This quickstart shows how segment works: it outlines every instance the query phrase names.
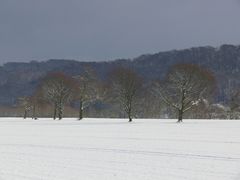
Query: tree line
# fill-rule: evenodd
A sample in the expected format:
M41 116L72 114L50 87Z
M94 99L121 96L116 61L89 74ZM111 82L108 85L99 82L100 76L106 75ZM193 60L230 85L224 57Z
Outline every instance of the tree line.
M31 115L33 119L37 119L38 116L41 117L41 113L37 110L44 106L52 106L52 118L61 120L64 116L64 107L71 106L78 109L78 120L84 119L84 111L100 102L105 105L110 117L111 112L116 112L119 108L119 113L118 117L127 117L130 123L135 118L150 118L157 114L163 115L167 118L173 117L177 117L178 122L182 122L184 117L190 117L194 114L196 118L211 118L224 116L231 119L237 118L240 108L240 91L236 90L230 94L228 105L224 106L213 102L217 91L217 83L214 74L206 68L193 64L176 64L169 69L164 79L155 79L151 81L147 80L132 69L128 67L117 67L108 73L108 78L103 80L98 78L95 72L91 68L85 67L83 72L80 75L72 77L61 72L55 72L47 74L40 82L32 96L19 98L19 104L24 110L24 119Z

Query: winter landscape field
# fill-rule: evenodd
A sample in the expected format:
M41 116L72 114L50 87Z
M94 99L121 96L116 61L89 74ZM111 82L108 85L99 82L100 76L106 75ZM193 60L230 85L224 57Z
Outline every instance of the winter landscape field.
M86 119L79 121L72 119L66 119L53 121L52 119L26 120L19 118L0 118L0 180L240 180L240 121L214 120L186 120L182 123L178 124L175 120L134 120L131 124L123 119Z

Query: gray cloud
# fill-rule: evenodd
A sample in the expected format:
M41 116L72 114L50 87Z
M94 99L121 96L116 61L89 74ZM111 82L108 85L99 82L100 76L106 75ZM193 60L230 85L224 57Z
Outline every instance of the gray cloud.
M0 0L0 59L2 62L11 61L26 61L35 59L39 60L53 58L62 58L84 60L105 60L123 57L134 57L144 53L149 53L173 49L178 49L202 45L211 45L216 46L225 43L240 44L240 26L239 22L240 12L240 7L239 0L146 0Z

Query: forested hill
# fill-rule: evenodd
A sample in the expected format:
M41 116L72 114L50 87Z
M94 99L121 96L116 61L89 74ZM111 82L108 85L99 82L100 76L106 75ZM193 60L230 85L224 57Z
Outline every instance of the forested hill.
M17 97L23 96L31 94L41 78L45 76L48 72L55 71L62 71L70 75L80 75L85 65L92 67L102 79L106 78L108 72L115 67L120 65L124 66L128 66L133 68L147 79L162 78L170 66L176 63L196 63L211 69L215 74L217 78L219 91L218 101L221 101L227 98L228 87L231 86L231 88L238 86L240 83L240 46L227 45L223 45L218 48L208 46L206 47L200 47L182 50L176 50L145 55L139 57L134 59L124 59L106 62L82 62L71 60L50 60L42 62L16 63L7 63L0 67L0 105L15 105Z

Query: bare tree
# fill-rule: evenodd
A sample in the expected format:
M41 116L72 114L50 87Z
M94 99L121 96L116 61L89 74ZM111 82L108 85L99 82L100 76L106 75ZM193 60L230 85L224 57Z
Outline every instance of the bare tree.
M209 115L210 116L209 119L227 119L227 112L228 108L221 104L217 103L215 104L210 104L208 110L208 112L207 112Z
M73 93L75 89L75 83L73 79L65 74L60 72L61 73L53 73L46 76L42 82L42 85L41 85L44 97L44 98L52 104L53 104L54 108L53 118L56 119L57 115L60 121L61 120L63 116L64 106L67 102L69 102L73 95Z
M92 69L85 67L84 72L80 75L74 77L74 78L76 81L77 86L75 94L75 100L76 98L79 102L79 120L83 119L83 112L85 108L95 101L100 98L98 90L99 88L99 83L96 76L95 72Z
M215 79L212 73L209 71L196 65L190 64L179 64L172 66L167 74L165 79L163 82L157 81L153 89L155 94L161 97L162 100L168 105L172 107L177 110L178 116L178 122L182 122L183 117L184 113L188 111L197 105L203 99L207 99L211 96L214 91L215 87Z
M22 97L18 98L18 102L24 109L24 119L26 119L28 115L29 112L32 112L32 119L35 119L36 121L37 117L36 113L37 111L37 106L41 106L43 104L43 100L41 92L39 88L37 88L33 94L34 95Z
M142 80L137 73L130 69L121 67L116 69L115 69L109 74L111 81L111 88L115 97L121 105L127 115L129 119L129 122L132 122L133 111L136 105L138 95L142 86Z
M32 107L31 110L32 108L32 119L38 120L37 119L37 110L39 110L39 108L45 105L46 105L46 101L44 100L43 93L41 90L42 89L38 86L34 92L32 96L29 97L30 102Z
M32 105L30 97L20 97L19 99L18 97L18 102L21 107L23 107L24 111L23 118L26 119L28 115L28 112L31 111L32 107Z
M232 91L230 95L230 99L228 105L229 103L228 114L229 119L234 119L238 117L237 113L238 114L240 110L240 91L238 90L234 90L236 91Z

